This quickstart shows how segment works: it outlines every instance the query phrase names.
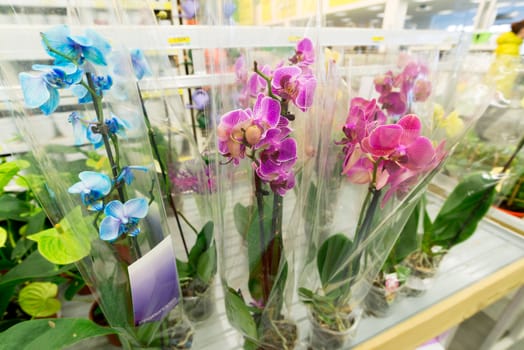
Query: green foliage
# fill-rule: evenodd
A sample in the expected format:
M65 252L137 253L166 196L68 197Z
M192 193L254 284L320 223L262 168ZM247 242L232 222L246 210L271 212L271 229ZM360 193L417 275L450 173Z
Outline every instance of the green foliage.
M214 241L214 222L208 221L197 235L196 241L189 254L189 258L187 262L177 260L177 266L181 281L182 280L188 280L197 279L207 285L211 283L217 271L217 258L216 245Z
M23 311L33 317L48 317L57 313L61 307L61 302L57 299L58 289L58 285L48 282L32 282L21 289L18 297L18 301Z
M89 254L91 247L91 239L96 237L93 231L93 227L86 217L82 215L82 210L79 205L71 211L54 227L29 236L28 239L38 242L38 251L47 259L51 262L56 264L63 265L73 263L83 258Z
M257 327L255 321L251 315L250 310L246 305L244 300L242 296L233 289L228 287L225 294L225 302L226 314L231 325L236 328L241 330L247 336L253 339L257 339Z
M418 227L422 208L424 205L424 200L420 199L418 203L414 208L392 249L382 269L383 273L390 273L399 270L395 267L402 262L407 256L418 248Z
M500 180L500 176L494 176L485 172L477 172L467 176L458 184L447 198L429 229L425 231L423 239L423 247L424 251L429 252L433 246L438 245L448 250L455 245L468 239L475 231L478 224L490 207L495 194L495 188Z
M64 348L85 339L110 334L117 333L114 329L99 326L87 319L62 318L64 319L58 319L32 320L23 322L16 325L1 333L0 334L0 348L3 350L55 350Z
M353 252L352 247L352 241L343 234L341 233L336 233L323 242L319 250L317 256L317 265L323 290L328 290L331 286L347 282L347 278L350 276L349 265L349 261L350 257Z

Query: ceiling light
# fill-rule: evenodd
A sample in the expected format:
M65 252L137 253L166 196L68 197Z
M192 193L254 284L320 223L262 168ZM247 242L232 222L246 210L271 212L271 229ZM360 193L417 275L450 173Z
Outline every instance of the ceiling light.
M352 20L351 18L347 17L343 18L342 19L341 17L340 22L351 22Z
M344 12L340 11L342 12L337 12L333 14L334 16L339 17L345 17L349 14L346 12Z
M372 11L380 11L384 8L380 5L375 5L367 7L367 10Z
M433 1L431 0L414 0L414 2L419 3L425 3Z
M448 15L453 13L453 11L448 9L446 10L442 10L438 12L437 13L437 14L442 15Z
M376 17L381 18L385 17L384 16L384 13L378 13L376 16Z

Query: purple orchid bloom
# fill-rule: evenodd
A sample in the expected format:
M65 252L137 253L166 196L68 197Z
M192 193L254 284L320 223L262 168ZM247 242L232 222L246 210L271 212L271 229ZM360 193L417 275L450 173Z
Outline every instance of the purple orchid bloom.
M201 89L197 89L193 92L192 97L193 105L189 105L186 107L191 108L193 108L197 110L202 111L209 105L210 99L208 94L205 90Z
M306 67L314 63L315 58L315 54L313 42L308 38L304 38L298 42L295 51L295 55L290 58L290 62L299 66L300 67Z
M106 216L101 222L99 230L99 235L102 240L112 242L119 238L123 234L133 237L139 234L140 230L138 226L140 220L146 216L148 211L148 204L146 199L142 198L135 198L123 203L117 200L112 201L107 204L104 210Z
M311 107L316 86L316 79L313 77L305 77L301 69L296 66L287 66L276 69L273 74L272 85L273 94L274 93L283 99L292 101L297 107L303 111L307 111L308 108Z
M55 64L76 60L80 65L86 60L98 65L108 65L105 56L110 52L111 48L110 44L103 38L94 31L90 29L86 29L85 36L71 35L69 26L64 25L60 25L42 33L45 48L50 56L55 58ZM70 59L69 60L48 49L47 45Z
M95 211L99 211L103 209L103 199L110 191L112 187L112 180L106 175L101 173L90 171L84 171L78 174L81 181L76 183L70 187L69 186L68 192L74 194L80 194L82 202L86 206L88 210Z
M287 138L279 142L275 142L260 153L260 163L256 170L256 172L262 181L269 183L273 191L283 196L290 189L294 186L295 180L292 167L296 163L297 155L297 148L296 141L292 138Z
M386 110L389 115L396 116L404 114L407 110L407 97L404 93L400 92L390 92L386 94L379 97L378 101L382 104L382 108Z
M244 143L244 133L242 129L246 130L251 124L251 115L247 111L249 110L242 110L238 109L229 112L223 115L217 128L218 145L218 149L221 154L231 159L235 165L239 165L239 160L245 158L245 151L246 147Z
M247 86L249 93L252 97L256 97L259 93L264 92L267 88L267 81L258 74L255 73L248 79ZM259 71L270 78L272 74L270 67L265 64Z
M247 69L244 55L240 55L235 62L234 66L236 78L238 83L246 84L248 79L248 71Z
M183 13L185 17L190 19L195 18L197 12L198 12L200 5L198 0L185 0L181 2L181 8Z
M281 117L280 115L281 109L280 103L275 99L268 97L263 94L259 94L255 103L253 110L253 126L257 127L259 132L252 132L253 136L248 135L249 127L246 131L246 138L252 138L246 140L250 145L254 145L255 149L259 148L266 143L265 140L267 138L269 130L276 128L279 124Z

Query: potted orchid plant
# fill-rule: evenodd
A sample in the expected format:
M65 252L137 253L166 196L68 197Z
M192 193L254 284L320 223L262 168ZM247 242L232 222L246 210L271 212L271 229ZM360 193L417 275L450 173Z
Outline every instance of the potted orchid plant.
M153 74L144 54L141 50L131 50L131 62L137 81L137 89L148 132L148 136L159 173L162 196L169 213L173 216L178 232L180 236L186 259L177 259L177 265L184 301L184 308L189 319L193 321L202 321L208 318L213 312L215 303L213 289L213 284L217 269L217 259L213 221L209 220L210 215L209 199L216 189L216 181L206 158L195 151L190 155L195 159L184 161L180 161L181 150L175 148L172 131L175 125L182 130L179 136L184 136L186 142L193 151L197 149L187 127L181 119L172 116L169 112L169 103L163 98L161 102L167 114L161 118L150 118L144 95L148 93L154 96L162 95L151 83L154 79L146 81L141 79ZM192 95L193 107L203 114L209 102L209 97L204 90L199 89ZM188 204L194 200L198 210L191 216L184 212L184 203ZM186 237L188 230L195 234L194 245L190 247L191 237ZM201 229L197 229L199 223L205 221Z
M317 151L320 155L315 170L318 184L317 190L307 195L316 197L310 202L319 204L336 202L332 210L333 219L328 222L316 217L312 231L316 231L310 244L311 253L303 270L299 290L299 298L307 306L311 329L309 344L314 349L332 349L345 347L355 332L361 313L361 303L372 287L378 288L383 298L387 297L387 292L397 285L398 279L392 283L391 279L378 273L400 232L397 227L404 227L426 184L437 169L446 155L444 143L427 137L426 120L413 112L420 110L423 114L432 92L428 66L417 61L409 60L402 63L400 73L389 72L373 77L375 98L354 97L350 100L347 118L338 129L335 117L319 123L321 137ZM339 191L331 191L331 184L340 183ZM330 105L338 104L335 98L331 100ZM357 216L355 221L348 220L353 215ZM328 105L324 110L334 112ZM354 206L356 200L361 206Z
M453 189L442 205L433 221L425 209L424 211L423 230L419 247L405 258L403 265L412 270L407 282L406 293L411 296L418 296L432 286L432 279L435 274L442 259L454 246L467 240L474 234L479 223L492 205L497 193L497 186L502 182L515 159L524 145L524 138L522 138L504 165L500 172L494 173L479 171L466 175Z
M223 216L231 215L236 228L241 234L229 235L229 229L222 228L223 273L222 278L225 291L226 314L231 324L243 334L245 340L244 349L294 349L298 339L297 325L285 315L286 290L291 286L292 266L292 255L288 245L292 243L293 230L287 200L292 199L297 159L297 144L292 132L292 122L311 107L317 82L310 68L314 61L314 48L311 39L305 38L298 42L294 54L289 60L290 65L281 64L272 70L269 65L259 66L255 61L251 76L244 66L237 67L237 72L245 68L244 74L239 74L247 84L244 91L247 95L243 102L248 105L253 97L255 105L223 113L217 128L218 150L223 159L222 163L230 163L233 167L224 164L217 169L225 181L221 183L223 193L233 201L233 211L224 211ZM242 249L234 255L230 249Z
M49 200L51 219L56 224L53 229L32 236L41 250L52 250L51 257L62 251L61 259L76 263L84 278L96 292L99 304L111 326L119 331L124 348L165 347L184 349L192 345L192 332L179 305L181 295L172 240L168 233L163 205L156 200L161 197L156 176L151 169L154 163L148 140L136 85L130 84L128 73L129 59L122 60L122 51L114 50L107 40L91 29L87 29L84 35L73 34L68 26L62 25L41 33L43 47L54 61L52 65L33 65L33 72L19 74L25 105L30 110L18 112L17 123L42 171L50 196L54 201ZM67 148L79 150L71 159L78 160L85 156L84 148L99 154L98 171L88 170L78 172L76 181L71 181L71 175L63 172L67 167L67 161L55 159L53 154L47 154L45 140L36 138L38 127L34 125L34 120L60 119L59 107L61 98L67 92L77 97L82 110L73 110L67 119L71 124L70 134L75 137L65 140ZM162 283L161 293L157 284ZM43 118L36 110L43 112Z

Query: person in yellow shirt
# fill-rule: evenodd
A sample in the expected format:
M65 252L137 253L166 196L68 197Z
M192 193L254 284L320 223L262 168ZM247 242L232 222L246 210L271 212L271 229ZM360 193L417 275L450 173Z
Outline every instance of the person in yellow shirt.
M497 39L497 46L495 50L495 60L490 70L494 77L498 94L504 95L499 98L503 100L511 99L513 87L518 73L517 70L520 64L520 45L522 44L524 36L524 20L511 24L511 31L501 34Z

